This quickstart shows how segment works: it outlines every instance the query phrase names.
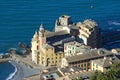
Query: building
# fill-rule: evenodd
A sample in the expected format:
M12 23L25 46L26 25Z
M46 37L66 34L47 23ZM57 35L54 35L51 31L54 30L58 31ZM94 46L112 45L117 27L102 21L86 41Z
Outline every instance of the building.
M119 62L118 61L120 62L119 58L115 57L105 57L102 59L92 60L91 63L91 67L92 65L91 69L94 71L97 70L103 72L104 72L109 69L111 65L115 62Z
M65 57L69 56L73 56L81 54L83 54L84 51L85 53L88 49L92 49L88 46L86 46L82 43L76 42L77 41L74 41L66 43L64 45L64 51Z
M69 57L71 56L62 59L61 67L67 66L68 65L69 66L74 66L82 68L86 70L92 69L91 65L91 61L93 60L102 59L105 57L113 57L114 55L115 54L111 52L104 49L100 49L96 50L98 49L95 49L91 50L88 52L83 53L83 54L73 56ZM66 65L64 64L68 64Z
M59 32L54 33L52 32L45 31L43 25L41 25L39 31L36 31L32 39L31 43L32 47L31 45L32 54L31 52L32 56L32 61L37 64L40 64L45 66L58 65L56 66L60 65L61 59L62 58L64 57L63 50L62 51L63 47L58 44L61 42L56 42L61 39L63 38L61 37L62 35L64 39L65 36L70 36L68 35L64 32L65 31L59 33Z
M94 71L89 71L83 70L79 68L75 67L67 67L63 68L55 68L51 69L53 68L45 70L42 71L40 76L40 80L74 80L80 77L85 78L83 79L88 79Z
M84 44L92 47L93 48L101 48L102 46L102 37L100 32L100 28L99 28L97 23L94 21L90 19L87 20L83 21L85 22L79 22L75 25L79 27L79 31L80 33L79 37L83 40Z
M70 16L66 15L62 15L62 17L61 15L57 21L56 19L55 28L55 32L63 30L64 27L68 27L68 26L73 24L73 23ZM68 28L68 30L69 30L69 29Z
M88 19L83 22L73 23L70 16L65 15L61 15L63 16L60 16L58 20L56 20L55 27L55 32L65 30L69 33L72 32L74 36L75 35L79 36L80 40L81 38L84 44L92 47L93 48L101 48L102 46L102 38L100 30L100 27L98 27L98 24L94 21L90 19Z
M36 31L32 39L31 44L31 48L32 54L31 52L32 57L32 61L37 64L42 64L40 65L48 66L55 65L60 66L61 60L65 56L64 53L64 44L69 42L76 41L82 43L80 42L85 43L86 43L84 39L82 38L84 37L79 38L79 34L80 34L81 34L81 30L80 33L79 32L79 28L82 26L74 24L73 23L70 16L65 15L61 16L60 16L59 20L56 21L55 32L52 32L45 30L43 25L40 26L39 31ZM93 47L98 46L95 44L99 44L99 41L96 40L98 40L96 36L97 36L97 35L99 36L97 33L96 27L94 28L90 28L93 32L89 33L92 35L92 34L95 35L95 36L92 37L96 39L91 39L91 37L89 41L89 37L86 38L87 42L87 45L91 46L96 45ZM89 23L89 25L90 25L95 22L91 21L87 20L88 21L84 21L84 23ZM74 52L77 52L77 46L75 50L74 49L72 54L72 56ZM91 26L95 26L97 25L93 25ZM67 52L66 56L68 54Z
M37 74L24 78L24 80L75 80L80 77L81 77L85 80L88 80L92 73L94 73L94 71L89 71L83 70L79 68L75 67L68 67L62 68L54 67L50 67L52 68L45 69L40 71L40 74Z
M75 33L74 32L70 32L70 33L66 30L65 30L54 32L47 31L45 30L43 25L41 25L39 31L36 31L32 39L31 43L32 47L31 45L32 57L32 61L37 64L40 64L45 66L49 66L54 65L59 66L61 62L61 60L64 56L64 43L71 42L69 41L74 41L76 40L76 36L71 33Z

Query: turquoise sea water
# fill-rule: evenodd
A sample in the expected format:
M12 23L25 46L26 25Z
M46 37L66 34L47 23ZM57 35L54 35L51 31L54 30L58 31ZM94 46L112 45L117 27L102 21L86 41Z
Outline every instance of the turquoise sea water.
M30 45L30 42L33 35L36 29L38 29L40 24L44 24L45 28L49 30L53 30L56 18L57 20L58 18L58 17L64 14L66 14L72 16L73 23L74 22L82 21L85 19L92 19L96 21L102 29L103 32L115 30L113 31L119 31L120 29L120 0L73 0L64 0L66 1L60 0L1 0L0 3L0 53L4 52L10 48L12 47L16 47L18 44L18 42L24 42ZM0 80L2 80L6 79L1 77L4 75L7 77L10 75L6 74L5 75L6 70L5 67L0 67ZM0 64L0 66L5 66L2 64ZM15 70L11 68L13 71ZM119 45L116 46L120 47ZM92 5L92 9L91 7ZM2 75L1 73L2 71Z

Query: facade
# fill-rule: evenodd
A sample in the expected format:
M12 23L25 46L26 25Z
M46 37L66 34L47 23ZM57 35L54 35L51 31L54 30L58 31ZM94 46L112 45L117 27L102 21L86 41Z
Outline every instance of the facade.
M64 51L65 57L69 56L73 56L81 54L83 54L83 52L87 52L85 51L91 48L89 46L85 46L83 43L75 42L77 41L73 41L71 42L65 43L64 46Z
M38 32L36 31L32 39L31 45L33 46L31 46L32 54L31 52L32 56L32 61L37 64L40 64L46 66L55 65L59 66L61 61L61 58L65 57L64 56L63 52L61 51L56 52L55 49L56 49L55 46L53 46L47 43L48 37L48 36L54 35L53 34L52 32L51 35L50 34L49 32L47 35L44 29L43 25L41 25L39 31Z
M64 62L67 63L69 67L70 66L74 66L79 67L86 70L91 70L92 69L91 62L93 60L102 59L105 57L103 56L109 57L113 57L114 55L114 53L112 53L109 51L102 49L100 49L96 50L90 50L88 54L87 52L80 55L77 55L69 57L64 58L64 61L62 61L61 65L62 64L61 66L63 67L67 65L64 65Z
M95 21L89 19L87 20L83 21L85 22L78 22L77 25L79 27L79 31L80 33L79 37L82 38L83 41L85 45L91 46L93 48L101 48L102 46L102 37L100 32L100 28L99 28L97 23Z
M57 21L56 19L55 28L55 32L63 30L63 28L67 27L66 28L66 30L68 26L71 25L72 25L72 21L70 16L66 15L62 15L62 17L61 15ZM69 29L68 28L68 30L69 30Z
M92 65L91 69L94 71L98 70L99 71L104 72L109 69L111 65L115 62L119 62L118 61L120 62L119 58L115 57L105 57L102 59L92 60L91 63L91 67Z

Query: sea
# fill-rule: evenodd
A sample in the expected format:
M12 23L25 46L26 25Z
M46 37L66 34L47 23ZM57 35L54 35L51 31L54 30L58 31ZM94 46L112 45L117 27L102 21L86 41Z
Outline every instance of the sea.
M17 47L19 42L23 42L29 45L30 45L31 39L32 38L35 31L39 29L40 24L43 24L45 28L51 31L54 30L55 22L61 15L70 15L72 19L73 22L80 22L85 20L86 19L92 19L96 21L101 29L102 33L103 34L107 32L113 33L111 32L113 31L118 33L114 35L120 34L120 0L64 0L66 1L62 0L0 0L0 54L5 54L8 49ZM8 62L4 62L6 63L0 63L0 80L8 80L12 77L15 70L16 70L14 66ZM110 43L112 42L112 45L106 46L105 44L105 47L110 48L120 47L120 40L118 37L120 37L120 36L115 37L119 39L117 40L107 42Z

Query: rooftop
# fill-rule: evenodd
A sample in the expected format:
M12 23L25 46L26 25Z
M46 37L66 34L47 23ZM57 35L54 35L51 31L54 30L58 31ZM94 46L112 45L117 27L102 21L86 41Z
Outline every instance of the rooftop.
M60 18L69 18L71 17L67 15L64 15L60 16Z
M78 26L86 28L90 30L95 27L99 25L94 21L90 19L88 19L83 22L78 22L77 25Z
M47 70L49 72L43 73L42 73L41 77L42 77L46 78L43 76L50 75L48 76L53 75L52 78L53 76L55 80L59 80L63 80L63 78L61 79L61 77L64 77L64 78L67 77L68 77L68 78L64 80L69 80L67 79L71 80L75 79L77 77L83 76L81 77L86 78L90 76L93 72L94 71L89 71L83 70L80 68L68 66L69 67L61 68L53 68L55 69L51 71ZM55 76L52 74L57 74ZM50 76L49 78L51 78ZM59 78L60 79L58 79L58 78Z
M116 61L120 61L117 57L104 57L104 59L102 59L92 60L92 62L102 67L110 67L111 63L112 64Z
M95 50L96 49L92 50L86 51L87 52L80 55L76 55L71 57L66 57L66 58L68 62L73 62L83 60L87 60L96 58L101 57L107 56L110 55L108 56L113 55L113 53L109 51L103 49Z
M48 37L47 40L48 45L55 47L55 52L62 51L63 51L64 44L63 43L71 41L74 41L75 39L76 38L71 36L73 35L68 34L64 34L62 35L55 35L51 37Z

